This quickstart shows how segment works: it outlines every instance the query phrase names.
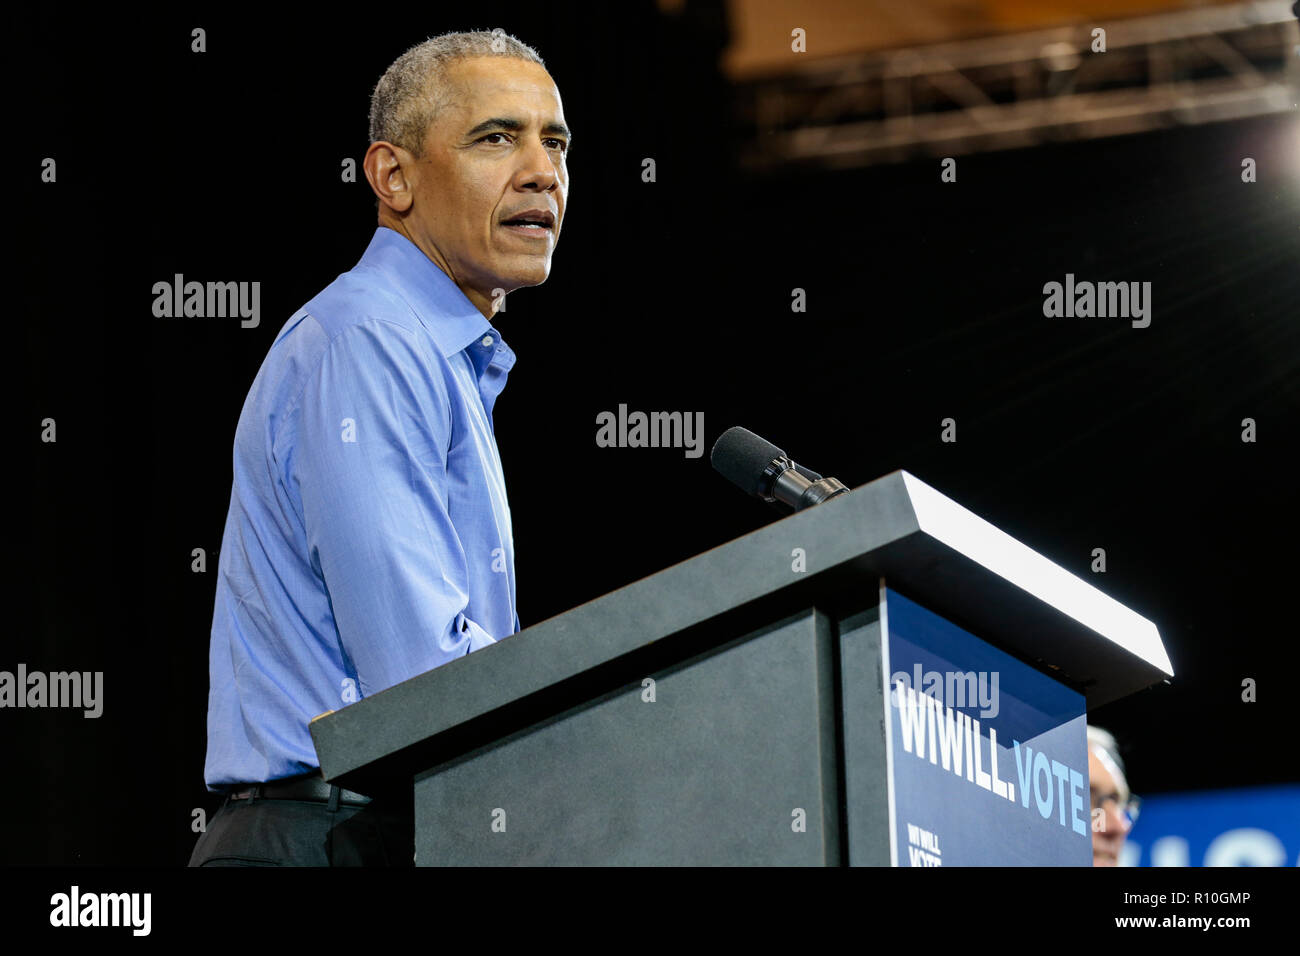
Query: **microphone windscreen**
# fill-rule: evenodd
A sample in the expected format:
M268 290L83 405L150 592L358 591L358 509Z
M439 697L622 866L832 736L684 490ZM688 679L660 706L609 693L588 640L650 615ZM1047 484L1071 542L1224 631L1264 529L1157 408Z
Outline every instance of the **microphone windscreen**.
M771 460L786 456L781 449L743 427L735 426L724 432L716 442L711 452L710 460L713 468L726 478L750 494L760 494L760 480Z

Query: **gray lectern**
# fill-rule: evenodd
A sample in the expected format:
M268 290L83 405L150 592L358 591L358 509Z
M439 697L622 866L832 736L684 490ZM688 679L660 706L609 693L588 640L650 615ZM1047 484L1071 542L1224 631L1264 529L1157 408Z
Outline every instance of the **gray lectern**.
M1169 678L1173 671L1154 625L901 470L750 533L312 722L311 730L325 779L364 794L414 787L417 865L944 865L1085 863L1087 791L1082 712Z

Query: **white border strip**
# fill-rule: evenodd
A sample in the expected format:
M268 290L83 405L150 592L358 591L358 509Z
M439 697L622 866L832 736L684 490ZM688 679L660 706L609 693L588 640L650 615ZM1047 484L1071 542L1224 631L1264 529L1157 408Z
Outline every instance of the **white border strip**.
M888 804L890 850L890 867L898 867L894 764L892 741L893 737L892 724L892 708L890 702L890 676L892 672L889 651L889 634L886 593L886 582L884 578L879 578L879 616L880 650L882 665L882 681L884 693L886 760L886 777Z

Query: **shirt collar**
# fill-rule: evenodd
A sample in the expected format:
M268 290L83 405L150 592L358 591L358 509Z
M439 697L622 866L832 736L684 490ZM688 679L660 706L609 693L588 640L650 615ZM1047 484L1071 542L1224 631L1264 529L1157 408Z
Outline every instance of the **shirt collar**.
M368 265L384 273L410 305L445 357L449 357L484 339L488 335L503 347L502 351L513 360L513 354L498 332L452 280L409 239L388 227L378 226L359 264Z

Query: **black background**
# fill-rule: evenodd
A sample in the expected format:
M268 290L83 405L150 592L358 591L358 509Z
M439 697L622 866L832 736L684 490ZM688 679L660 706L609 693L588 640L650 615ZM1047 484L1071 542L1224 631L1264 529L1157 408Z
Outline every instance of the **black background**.
M496 324L519 358L493 414L514 517L520 615L525 627L777 518L710 471L706 450L725 428L741 423L852 488L902 467L1158 624L1177 678L1090 715L1120 737L1137 793L1293 781L1296 503L1300 151L1294 115L959 158L957 183L941 183L938 158L854 171L742 175L735 160L743 136L717 61L728 31L721 5L693 4L674 17L645 4L477 5L474 13L231 14L214 7L158 16L30 14L13 28L9 176L20 201L10 270L11 447L19 448L3 669L104 671L104 716L88 721L78 711L8 710L0 714L4 777L0 863L184 864L193 846L192 810L218 805L203 786L209 633L235 426L247 389L283 321L362 254L376 223L367 183L340 181L341 161L364 155L370 90L405 48L445 30L501 27L539 49L559 88L574 138L568 211L548 282L514 294ZM248 330L232 319L154 319L151 286L179 272L199 280L261 281L261 325ZM1080 279L1152 282L1153 323L1043 317L1042 286L1070 272ZM703 411L706 455L691 460L679 449L598 449L595 416L623 403L633 410ZM44 157L57 159L57 184L39 181ZM1092 548L1106 548L1107 573L1089 571ZM940 442L941 419L957 420L957 443ZM1241 702L1242 679L1258 680L1258 703ZM207 53L190 52L193 27L207 30ZM1245 156L1257 159L1258 183L1240 181ZM192 548L208 551L207 573L191 572ZM44 418L57 420L57 444L39 440ZM793 288L806 289L807 313L790 312ZM656 159L657 183L641 182L642 158ZM1258 422L1258 442L1240 441L1244 417Z

